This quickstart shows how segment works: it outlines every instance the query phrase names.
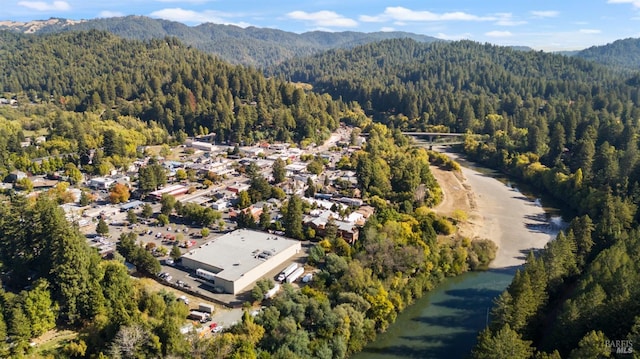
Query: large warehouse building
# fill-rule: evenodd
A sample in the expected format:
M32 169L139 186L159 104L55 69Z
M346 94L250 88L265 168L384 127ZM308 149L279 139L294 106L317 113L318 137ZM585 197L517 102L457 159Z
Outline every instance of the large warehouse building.
M301 251L301 242L283 237L268 233L243 229L239 229L208 242L182 255L182 265L195 271L199 269L215 274L214 279L206 278L216 287L224 289L225 293L237 294L253 284L268 272L285 265L288 260Z

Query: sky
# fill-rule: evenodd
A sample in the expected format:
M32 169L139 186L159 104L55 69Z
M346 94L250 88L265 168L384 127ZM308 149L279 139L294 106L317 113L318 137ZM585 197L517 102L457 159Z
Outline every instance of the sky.
M345 31L373 32L378 31L405 31L450 40L466 39L502 45L520 45L543 51L577 50L596 45L603 45L623 38L640 37L640 0L472 0L413 0L409 1L371 0L276 0L70 0L1 0L0 20L24 21L43 20L53 17L77 20L132 15L141 15L181 22L191 26L207 22L222 24L275 28L296 33L319 30L332 32Z

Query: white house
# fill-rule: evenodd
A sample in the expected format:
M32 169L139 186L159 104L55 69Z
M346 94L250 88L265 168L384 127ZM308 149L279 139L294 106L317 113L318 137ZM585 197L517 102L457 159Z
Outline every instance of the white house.
M100 189L109 189L115 182L115 180L109 178L101 177L97 177L90 179L87 185L91 188Z

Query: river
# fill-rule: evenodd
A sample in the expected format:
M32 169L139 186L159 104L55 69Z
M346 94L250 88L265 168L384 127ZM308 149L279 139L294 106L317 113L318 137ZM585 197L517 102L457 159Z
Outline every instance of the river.
M489 271L466 273L457 277L447 279L400 314L394 324L361 352L352 357L356 359L428 358L466 358L475 344L478 333L487 325L493 301L511 282L516 270L521 266L527 253L532 249L542 248L556 234L562 220L550 215L551 211L557 216L557 211L543 207L539 199L523 194L514 184L497 175L463 162L463 172L466 184L474 193L480 220L482 237L494 240L500 246L497 255ZM454 153L449 155L458 159Z

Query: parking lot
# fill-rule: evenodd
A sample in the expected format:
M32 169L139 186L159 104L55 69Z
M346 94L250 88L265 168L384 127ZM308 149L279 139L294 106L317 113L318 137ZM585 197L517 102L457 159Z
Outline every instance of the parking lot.
M200 227L179 223L171 223L166 226L156 226L156 219L145 219L138 217L138 223L130 224L127 220L127 213L120 211L117 205L106 204L99 207L106 213L105 220L109 227L109 231L103 240L112 243L114 247L118 239L122 233L136 233L137 241L145 246L152 243L151 247L163 248L167 255L157 257L161 264L161 273L166 273L169 277L153 279L155 288L169 290L175 293L178 298L185 294L189 299L189 305L191 309L197 308L199 302L213 302L216 306L216 310L210 321L197 327L202 328L213 323L227 328L241 319L243 311L243 304L253 302L251 295L252 286L242 293L236 295L221 293L216 293L211 285L196 278L192 271L182 268L179 263L170 263L168 255L174 244L179 246L181 253L185 253L192 248L196 248L206 242L215 239L225 233L211 230L209 236L202 238ZM310 244L305 242L299 255L291 259L286 263L270 272L265 274L262 278L275 279L281 270L293 261L303 265L306 261ZM90 239L95 235L96 221L81 229ZM236 229L235 223L230 222L227 215L222 214L226 224L224 232ZM159 212L161 204L152 204L155 213ZM185 240L191 243L189 249L184 246ZM251 308L250 311L254 312L260 308Z
M178 280L187 285L185 288L212 299L217 302L232 307L240 307L247 302L253 302L251 295L252 285L243 292L236 295L223 293L216 293L213 287L205 281L198 279L191 270L186 269L177 265L167 265L161 260L162 268L161 272L171 274L171 283L176 284ZM303 265L306 263L309 249L311 245L309 242L304 242L302 246L302 250L299 254L292 258L281 266L269 272L264 274L261 278L275 279L285 266L293 262Z

